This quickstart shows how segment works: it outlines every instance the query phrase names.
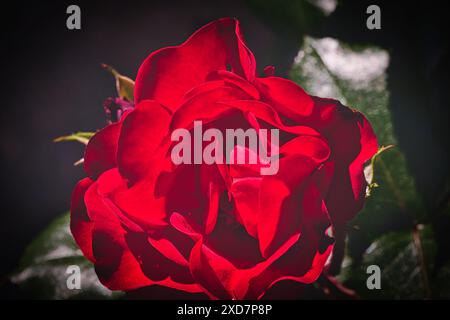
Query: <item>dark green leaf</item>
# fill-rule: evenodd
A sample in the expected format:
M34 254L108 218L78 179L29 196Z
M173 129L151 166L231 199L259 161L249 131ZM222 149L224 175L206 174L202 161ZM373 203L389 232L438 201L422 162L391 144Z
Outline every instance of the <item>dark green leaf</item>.
M74 241L69 228L69 213L56 220L31 243L26 249L22 258L17 272L12 275L10 279L22 296L33 299L110 299L118 297L121 293L113 292L109 290L100 283L95 273L93 266L83 255ZM66 273L67 269L70 265L75 265L79 267L81 272L81 289L68 289L67 280L70 274Z
M374 47L359 47L354 49L332 38L316 39L307 36L293 66L291 77L310 93L317 96L333 98L337 99L347 106L357 109L364 113L371 123L378 138L379 146L396 145L397 141L394 135L391 117L388 107L388 100L389 94L386 87L386 72L389 62L389 54L384 50ZM398 229L410 228L414 220L421 220L423 212L422 204L416 192L412 176L408 173L404 154L396 147L378 157L375 163L373 180L379 186L371 191L371 196L367 201L365 207L352 223L358 227L351 236L363 244L355 249L350 248L352 255L360 255L373 239L386 232Z
M345 264L342 272L340 278L346 286L356 290L361 297L365 298L388 299L422 299L427 298L427 291L425 288L421 266L419 252L413 241L412 232L393 232L385 235L374 241L370 247L365 252L361 265L357 265ZM429 279L431 283L432 298L450 298L450 268L447 264L435 279ZM424 254L425 267L428 272L432 267L433 258L436 252L436 248L430 227L425 227L420 232L422 247ZM381 271L381 290L369 290L366 285L366 281L369 276L366 271L369 265L376 265L380 267Z
M367 200L364 209L349 223L356 228L350 228L347 246L347 256L344 260L343 273L339 276L350 287L366 298L424 298L430 295L426 287L431 287L431 295L438 297L448 297L450 292L449 274L450 268L444 267L435 279L429 277L436 248L432 238L430 228L426 228L422 235L422 251L412 237L414 228L418 221L426 221L424 208L415 188L414 181L407 168L406 160L400 149L396 147L374 158L367 168L367 177L372 186L369 190L371 196ZM374 47L363 47L353 48L332 38L317 39L306 37L294 65L291 76L310 93L318 96L339 99L343 104L362 111L372 124L380 146L396 145L397 143L388 106L389 96L386 83L386 72L389 62L389 54L384 50ZM380 265L382 272L382 290L368 290L366 286L366 267L371 264ZM422 252L424 259L419 258Z

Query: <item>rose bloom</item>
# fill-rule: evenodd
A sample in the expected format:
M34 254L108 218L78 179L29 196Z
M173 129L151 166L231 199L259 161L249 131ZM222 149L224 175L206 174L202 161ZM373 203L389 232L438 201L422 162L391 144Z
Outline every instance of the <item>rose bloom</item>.
M341 105L338 101L310 96L293 81L274 76L257 77L255 58L243 40L237 20L225 18L213 22L199 29L183 44L154 51L141 65L136 78L134 95L135 107L124 112L120 119L97 132L90 140L85 150L84 165L87 177L78 183L73 193L71 208L71 231L82 252L94 265L100 281L111 290L129 291L152 285L159 285L191 293L204 293L213 299L259 299L272 285L284 279L308 284L317 280L333 250L334 237L342 236L345 225L363 206L366 186L363 170L364 164L378 149L376 137L369 122L361 113ZM174 164L171 160L171 133L178 128L192 129L194 120L201 120L205 126L222 130L229 128L279 129L279 171L274 175L260 175L259 164Z

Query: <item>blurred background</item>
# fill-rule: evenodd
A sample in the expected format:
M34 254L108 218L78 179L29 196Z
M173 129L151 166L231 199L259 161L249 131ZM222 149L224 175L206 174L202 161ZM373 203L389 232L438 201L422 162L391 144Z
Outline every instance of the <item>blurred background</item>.
M107 97L115 96L114 79L100 67L101 62L112 65L123 74L134 79L139 66L149 53L164 46L180 44L196 29L217 18L231 16L240 20L246 42L255 55L260 73L266 65L276 66L276 75L291 77L312 94L336 98L364 112L372 123L382 145L396 145L381 155L374 164L374 181L380 186L372 190L365 209L350 225L342 267L334 271L340 281L364 298L413 299L432 298L450 298L450 211L449 207L450 179L449 100L448 96L449 70L449 24L444 1L385 1L317 0L167 1L35 1L13 4L1 13L1 69L2 107L0 113L1 190L0 195L0 298L36 297L34 289L47 271L31 267L38 264L57 263L57 259L42 259L42 251L54 252L59 240L41 232L53 221L54 231L67 226L66 216L73 187L84 175L81 168L71 165L82 156L83 145L72 143L56 144L51 141L56 137L78 131L94 131L106 125L102 104ZM365 285L365 265L378 263L383 269L383 290L368 291ZM71 3L81 7L81 30L66 29L66 9ZM381 8L381 30L370 30L366 28L367 6L375 4ZM68 298L57 294L55 288L49 288L40 298ZM99 289L92 296L106 294ZM40 234L41 243L32 242Z

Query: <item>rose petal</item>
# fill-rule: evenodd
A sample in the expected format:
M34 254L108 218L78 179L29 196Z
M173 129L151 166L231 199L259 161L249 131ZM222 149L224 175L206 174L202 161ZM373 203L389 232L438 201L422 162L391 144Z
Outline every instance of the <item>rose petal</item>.
M322 132L328 141L332 152L331 156L334 163L334 173L326 201L327 206L334 223L339 224L345 223L352 218L361 209L364 202L366 185L367 185L363 171L363 165L378 151L377 139L370 124L364 116L360 113L343 106L338 101L313 97L316 105L314 114L310 120L312 125Z
M152 159L158 163L164 157L156 151L161 145L168 132L170 117L170 113L163 107L154 101L146 100L139 103L131 113L124 120L123 125L118 142L117 160L120 173L132 183L147 176L152 165Z
M209 73L216 70L227 70L227 66L231 66L233 72L253 82L256 65L253 55L243 42L238 21L230 18L224 18L208 24L197 31L185 42L179 46L164 48L154 52L144 61L139 70L136 78L134 95L136 103L146 99L156 100L172 110L177 109L185 93L192 88L204 82Z
M309 183L302 195L300 205L302 209L301 218L304 223L301 224L300 233L295 233L276 251L267 260L256 266L251 272L253 276L250 281L249 289L246 298L259 298L263 295L265 291L279 281L288 279L304 283L313 283L320 275L333 247L333 239L326 235L325 231L330 224L330 220L325 207L323 205L322 195L314 183Z
M223 87L202 90L202 92L194 95L188 100L184 102L174 113L170 127L171 131L178 128L192 129L194 121L202 121L204 125L211 121L224 116L224 114L233 110L233 109L218 103L233 100L237 100L249 98L247 94L237 88L221 86Z
M313 128L307 126L301 125L287 125L281 120L279 115L276 110L270 105L266 103L261 101L251 100L233 100L235 101L220 102L220 103L240 110L245 113L252 113L255 117L264 121L270 124L276 128L284 131L298 135L310 135L319 136L320 134Z
M258 78L256 84L262 96L262 101L266 102L271 105L280 113L292 119L296 120L302 117L310 115L313 111L314 103L311 97L298 85L292 81L287 79L271 76L273 77Z
M122 124L122 122L117 122L107 126L98 132L90 139L85 151L84 160L84 169L88 176L95 179L103 172L116 166L117 145Z
M155 186L154 181L149 179L150 180L144 180L131 186L130 188L118 191L111 197L114 203L123 213L125 215L144 230L150 230L154 228L158 229L167 225L166 218L166 205L164 197L155 197Z
M258 231L257 227L259 210L259 197L262 178L260 177L253 177L249 178L242 178L233 183L230 191L233 196L234 203L236 207L236 211L246 230L251 236L257 238L258 236Z
M85 200L88 214L93 224L92 235L92 245L96 271L101 282L112 290L118 290L127 291L150 285L157 284L191 292L201 292L200 288L192 282L188 268L180 266L172 260L164 257L151 244L148 240L136 243L129 239L141 239L142 232L130 231L128 227L129 222L123 214L110 201L109 196L114 192L113 188L121 184L111 181L116 177L120 177L116 170L110 170L102 175L97 182L91 185L85 194ZM142 262L142 252L157 258L152 260L165 264L165 276L161 277L155 276L155 263ZM175 268L174 277L170 278L172 269ZM155 278L149 277L150 274Z
M299 202L299 197L302 191L302 185L309 181L312 174L323 162L327 160L330 153L329 148L322 140L316 137L308 136L302 136L291 141L291 146L295 144L296 149L289 151L293 154L280 159L279 170L277 174L273 176L265 176L262 181L260 192L260 209L258 225L258 237L260 241L260 245L261 253L266 257L273 253L277 248L293 234L297 232L300 224L299 217L299 211L302 207ZM290 145L285 148L291 150Z
M90 178L86 178L78 182L72 194L71 205L71 211L70 228L76 242L85 256L92 262L95 260L92 251L92 234L93 224L89 218L84 200L84 197L87 190L94 182Z
M190 266L191 272L196 282L200 284L211 298L220 299L231 299L235 297L233 290L236 286L236 282L238 281L235 276L235 267L225 259L216 254L203 245L203 241L200 239L191 251L190 262Z
M199 292L202 290L194 282L184 258L178 250L174 248L171 242L167 240L150 238L145 233L127 233L125 237L127 246L136 258L140 265L140 267L145 276L150 279L156 284L170 286L177 289L193 292Z
M218 80L223 80L224 85L233 86L240 89L248 94L252 99L259 100L260 95L257 89L249 82L245 79L234 73L224 70L219 70L211 72L208 76L207 79L211 81Z

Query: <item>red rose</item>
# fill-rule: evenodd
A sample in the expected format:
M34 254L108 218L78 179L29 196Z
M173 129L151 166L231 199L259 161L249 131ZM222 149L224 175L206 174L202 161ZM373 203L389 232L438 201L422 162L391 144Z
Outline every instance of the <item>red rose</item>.
M285 279L306 283L314 282L321 273L333 247L330 225L335 233L362 208L366 185L362 166L377 150L377 141L370 124L362 114L342 105L337 101L309 96L301 87L289 80L273 76L257 77L254 55L244 44L237 20L222 19L204 26L180 46L163 48L152 53L140 67L135 84L135 108L124 112L120 120L105 127L92 137L86 149L84 167L88 177L80 181L73 192L71 211L71 230L84 255L94 263L99 280L110 289L127 291L155 284L190 292L204 292L212 298L229 299L259 298L276 282ZM230 128L279 128L279 171L274 175L261 175L257 165L217 164L175 164L170 160L171 134L177 127L192 130L193 120L202 120L205 125L223 130Z

